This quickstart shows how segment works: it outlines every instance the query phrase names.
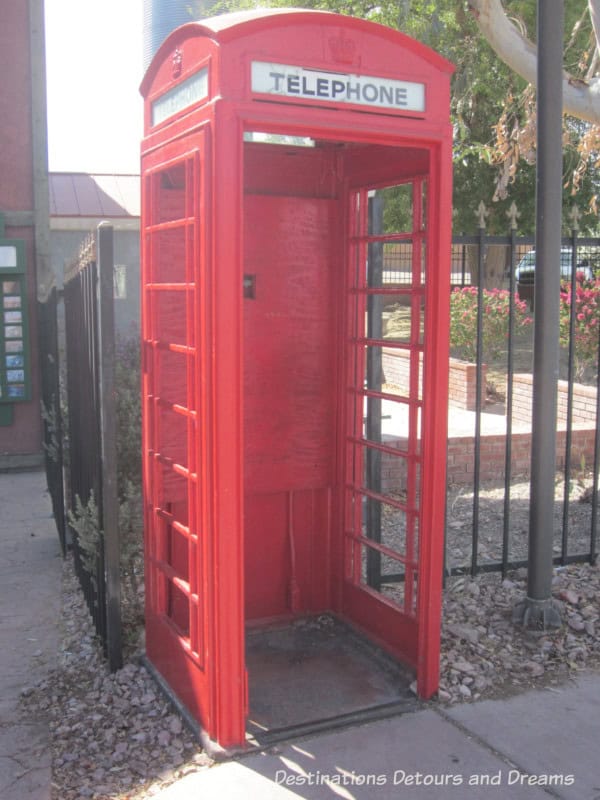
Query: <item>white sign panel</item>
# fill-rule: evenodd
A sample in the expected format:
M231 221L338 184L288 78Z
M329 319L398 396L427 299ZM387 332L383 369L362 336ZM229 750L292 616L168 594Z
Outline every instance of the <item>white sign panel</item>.
M15 246L3 245L0 248L0 269L13 269L17 267L17 249Z
M421 112L425 112L425 84L378 77L314 70L298 66L257 62L251 62L251 84L253 92L274 96L331 102L343 104L355 104L379 108Z
M204 68L180 83L156 99L152 104L152 126L157 125L188 107L208 97L208 68Z

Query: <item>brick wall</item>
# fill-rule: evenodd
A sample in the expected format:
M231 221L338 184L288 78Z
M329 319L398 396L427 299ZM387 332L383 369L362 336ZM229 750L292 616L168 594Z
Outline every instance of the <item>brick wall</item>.
M5 237L25 240L27 287L27 303L29 322L29 340L32 386L32 401L14 403L12 422L0 426L0 468L42 464L42 454L38 359L36 265L34 214L33 122L40 118L39 109L32 109L32 69L30 57L30 14L33 4L23 1L2 3L0 18L0 102L0 156L1 160L0 211L5 217ZM36 29L36 21L32 20L32 29Z
M531 424L532 408L532 398L533 378L532 374L514 374L513 393L513 421ZM595 387L574 383L572 417L574 425L581 425L590 426L590 420L595 420L596 408L596 401L597 391ZM566 422L567 415L568 381L558 381L557 393L557 420L558 424Z
M476 364L466 362L451 358L449 365L449 390L448 401L451 406L471 411L476 409ZM382 357L382 364L385 383L399 388L403 394L408 394L410 357L409 351L399 350L392 348L383 348ZM483 407L485 399L485 387L486 365L483 365L481 394ZM420 359L421 368L420 373L419 396L421 396L422 384L422 353Z
M447 475L447 483L459 485L472 482L474 474L474 439L470 437L462 437L448 440ZM504 479L505 445L505 436L501 435L481 436L480 463L480 476L482 480ZM512 476L529 474L530 470L531 448L531 432L513 433L511 455L511 472ZM593 464L595 429L572 429L571 466L579 467L583 458L586 464ZM565 463L565 450L566 430L558 430L557 435L557 453L556 464L558 469L563 468Z
M476 364L462 361L450 358L449 381L449 395L448 399L449 405L471 411L476 410ZM481 407L483 408L485 404L486 388L486 377L487 367L484 363L482 367L481 398Z
M475 453L474 437L449 437L447 449L447 485L467 485L473 482ZM481 436L480 455L480 480L503 480L505 472L505 436L501 434ZM511 476L525 475L530 472L531 446L531 432L519 432L512 435ZM406 464L404 459L384 454L382 458L382 492L394 492L404 488L406 477ZM584 459L585 464L593 464L595 429L573 429L572 434L571 465L578 468ZM557 469L564 468L566 431L561 429L557 434ZM405 449L407 445L406 439L396 439L392 441L386 441L386 445Z

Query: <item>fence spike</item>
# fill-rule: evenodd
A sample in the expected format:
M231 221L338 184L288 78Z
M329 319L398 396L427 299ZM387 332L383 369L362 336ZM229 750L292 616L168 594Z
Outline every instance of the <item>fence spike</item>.
M568 216L571 221L571 227L572 231L579 231L579 220L582 216L577 205L573 204L570 212Z
M486 219L489 215L489 212L486 207L483 201L481 201L475 213L478 218L478 226L481 230L486 228Z
M513 201L511 205L506 214L509 220L511 230L516 230L518 226L517 225L517 220L522 214L519 212L515 202Z

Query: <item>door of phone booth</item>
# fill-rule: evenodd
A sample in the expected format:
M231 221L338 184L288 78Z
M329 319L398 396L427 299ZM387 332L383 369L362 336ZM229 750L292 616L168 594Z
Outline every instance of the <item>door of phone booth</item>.
M246 638L254 629L325 616L351 628L413 671L421 698L437 691L445 492L451 207L450 64L401 33L370 22L324 12L279 10L236 13L181 26L164 41L144 77L145 133L142 148L143 443L146 571L146 649L150 667L211 740L225 747L244 745L253 684L247 673Z

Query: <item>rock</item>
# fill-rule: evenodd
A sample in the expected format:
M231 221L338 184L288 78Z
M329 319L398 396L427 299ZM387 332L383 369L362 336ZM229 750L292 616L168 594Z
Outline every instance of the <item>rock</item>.
M469 674L475 672L475 667L470 663L463 659L459 659L451 663L451 667L459 672L465 673Z
M467 625L455 624L449 624L447 627L448 632L458 638L469 642L473 644L477 644L480 638L480 633L478 629Z
M577 605L579 601L579 595L574 591L570 589L565 589L559 593L559 597L567 602L572 605Z
M202 752L196 752L192 757L193 763L199 766L208 766L212 763L210 757L206 753Z
M171 733L175 735L179 735L182 731L183 727L182 722L180 718L173 715L169 720L169 729Z
M524 665L528 672L534 677L539 677L545 673L545 669L543 665L537 662L533 661L528 661Z
M168 731L162 730L158 733L157 740L158 744L162 747L165 747L169 745L171 737Z
M521 567L516 570L516 577L519 581L523 581L527 579L528 573L528 571L526 567Z
M461 695L465 698L470 698L472 694L470 688L464 684L459 685L459 691Z

